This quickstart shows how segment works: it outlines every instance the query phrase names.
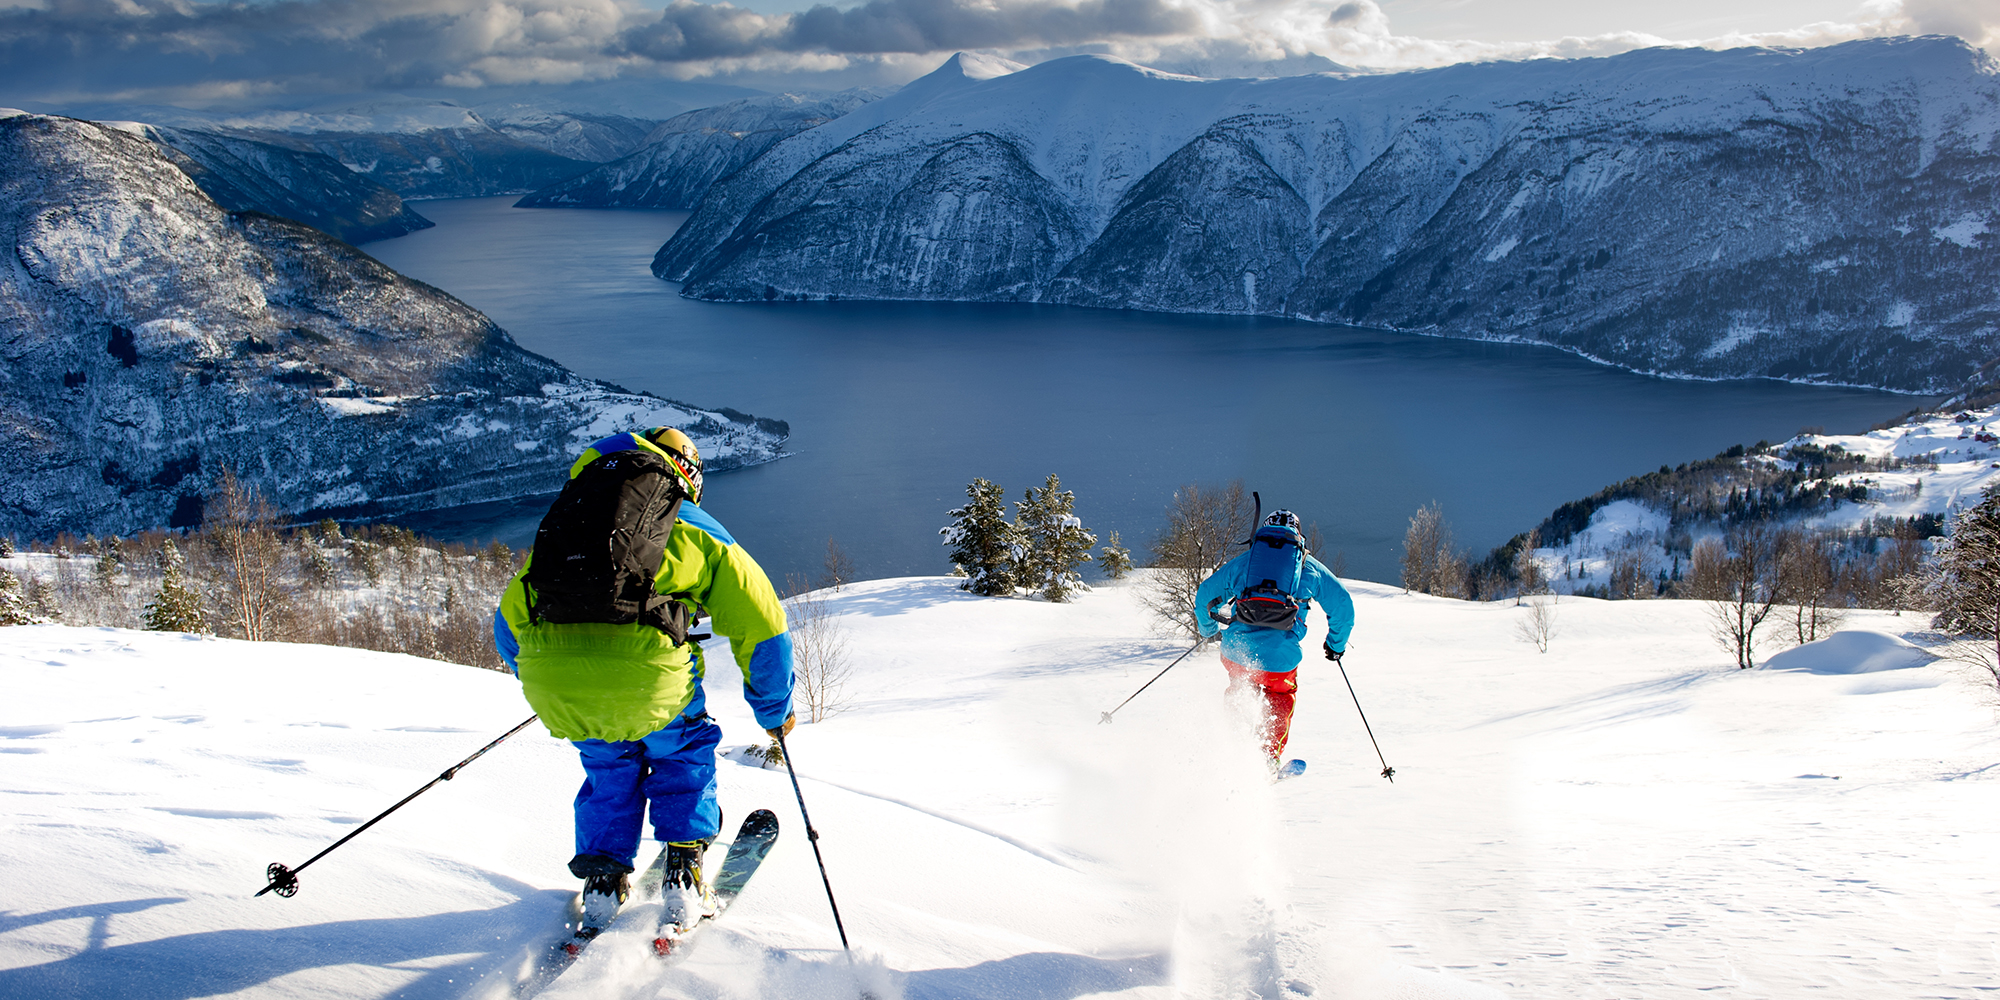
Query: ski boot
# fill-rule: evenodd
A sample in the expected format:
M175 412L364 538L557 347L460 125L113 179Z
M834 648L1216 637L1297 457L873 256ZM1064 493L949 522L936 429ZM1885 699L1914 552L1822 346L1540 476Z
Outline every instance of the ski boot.
M569 866L573 874L585 879L572 946L578 947L603 931L611 922L630 894L629 867L600 854L574 858Z
M663 935L685 934L701 920L715 915L718 909L713 888L702 878L702 858L711 841L704 839L695 841L673 842L668 845L667 868L662 900L661 928Z

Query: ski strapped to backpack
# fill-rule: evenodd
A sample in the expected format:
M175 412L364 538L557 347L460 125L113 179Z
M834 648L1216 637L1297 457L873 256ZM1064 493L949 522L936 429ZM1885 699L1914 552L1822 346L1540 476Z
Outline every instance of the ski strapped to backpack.
M1297 622L1302 606L1293 595L1300 586L1303 569L1304 550L1298 535L1291 529L1281 525L1264 525L1254 533L1245 565L1245 579L1248 585L1234 601L1234 619L1244 625L1290 631Z
M560 624L591 623L626 624L638 622L662 631L677 644L684 643L698 617L684 600L689 594L660 594L654 586L686 489L662 457L643 448L615 451L587 464L570 479L538 527L526 580L530 621Z

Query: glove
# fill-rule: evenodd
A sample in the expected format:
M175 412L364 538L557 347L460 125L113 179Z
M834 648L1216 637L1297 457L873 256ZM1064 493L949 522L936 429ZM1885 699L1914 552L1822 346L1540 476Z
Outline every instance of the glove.
M1344 655L1344 651L1336 650L1329 645L1323 646L1323 652L1326 659L1340 664Z
M769 728L765 731L774 739L779 739L789 734L794 728L796 721L796 714L792 712L779 727Z

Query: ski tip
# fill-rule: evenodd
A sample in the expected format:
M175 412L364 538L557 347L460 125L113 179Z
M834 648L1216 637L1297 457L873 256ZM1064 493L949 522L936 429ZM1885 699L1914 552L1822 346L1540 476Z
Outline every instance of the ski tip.
M1280 769L1281 775L1289 777L1303 774L1307 768L1307 763L1301 759L1293 759L1285 762Z
M668 957L672 952L676 943L673 938L664 936L654 938L653 945L655 956L663 958Z

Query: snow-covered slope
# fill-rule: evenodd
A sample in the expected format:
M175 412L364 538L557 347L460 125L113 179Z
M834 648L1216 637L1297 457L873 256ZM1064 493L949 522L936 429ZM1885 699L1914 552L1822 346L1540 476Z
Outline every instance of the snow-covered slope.
M64 118L24 115L0 120L0 242L11 249L0 274L0 532L117 532L198 519L202 496L230 468L285 512L389 512L545 491L556 485L576 449L596 436L657 422L685 426L718 470L774 458L786 430L779 422L739 419L589 381L524 350L477 311L437 290L402 277L343 243L284 219L222 211L149 142L115 129Z
M1839 482L1867 487L1869 502L1845 502L1813 522L1828 527L1852 527L1871 518L1883 516L1905 518L1923 514L1946 515L1976 504L1986 490L2000 483L2000 407L1989 406L1981 409L1953 410L1926 415L1922 419L1857 435L1803 434L1785 443L1781 448L1804 444L1826 448L1837 446L1847 453L1885 464L1890 460L1926 460L1894 470L1870 469L1837 476Z
M1397 778L1385 783L1339 673L1317 659L1305 665L1292 751L1312 762L1305 777L1270 786L1222 701L1223 673L1212 649L1189 658L1103 726L1096 719L1166 665L1178 648L1152 637L1128 586L1092 591L1074 605L972 598L943 578L857 584L831 596L855 666L846 711L789 739L862 975L881 1000L1226 997L1468 1000L1497 997L1973 997L2000 978L2000 877L1972 839L2000 813L1999 738L1988 693L1890 636L1903 620L1864 612L1842 638L1739 672L1709 642L1699 604L1563 600L1548 654L1512 637L1523 608L1450 602L1359 583L1349 675ZM0 819L0 995L12 997L503 997L522 963L555 934L569 892L569 803L579 777L572 750L533 727L306 871L296 899L252 898L270 861L296 865L527 715L511 677L382 654L37 625L6 630L0 662ZM614 932L545 997L817 998L853 995L816 867L784 772L747 767L736 753L720 767L724 812L774 808L785 832L748 893L678 969L658 971L635 934ZM712 671L708 699L731 751L761 737L726 670Z
M695 206L715 181L736 171L781 140L844 115L876 97L871 91L850 91L819 99L787 94L746 99L685 113L658 125L646 136L644 146L626 157L523 197L517 207L565 207L689 209Z
M2000 484L2000 407L1948 410L1861 434L1804 433L1740 461L1783 469L1794 467L1794 456L1822 448L1838 462L1851 458L1865 460L1825 474L1822 496L1839 497L1850 488L1859 487L1864 499L1835 498L1779 520L1813 530L1880 535L1886 523L1927 517L1944 526L1959 512L1979 502L1986 490ZM1723 534L1724 523L1690 517L1685 509L1677 525L1663 503L1622 497L1589 511L1588 522L1569 537L1537 549L1537 558L1552 587L1564 593L1607 586L1618 558L1636 559L1642 577L1650 581L1681 572L1693 537ZM1678 532L1679 556L1668 548Z
M408 207L395 192L353 172L331 157L212 132L150 125L140 126L143 136L155 142L212 199L229 211L257 211L304 223L352 244L391 238L434 225Z
M780 143L713 191L655 260L655 272L693 296L724 300L848 297L1050 301L1115 308L1284 315L1445 335L1543 342L1634 369L1708 377L1766 376L1930 391L1957 387L2000 353L2000 244L1987 234L1999 164L2000 81L1989 58L1955 38L1875 39L1818 49L1646 50L1610 58L1477 64L1398 74L1214 81L1164 74L1106 57L1078 56L979 80L957 59L891 98Z

